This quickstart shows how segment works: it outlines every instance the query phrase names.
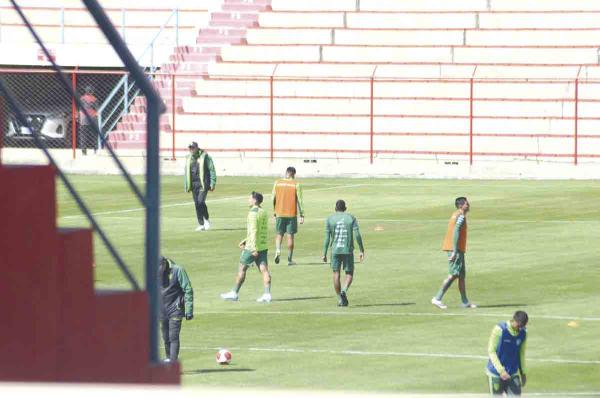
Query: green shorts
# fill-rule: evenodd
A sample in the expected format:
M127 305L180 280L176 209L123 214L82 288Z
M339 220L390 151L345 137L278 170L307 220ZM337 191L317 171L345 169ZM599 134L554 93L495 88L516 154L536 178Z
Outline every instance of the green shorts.
M448 274L456 276L465 276L466 269L465 266L465 253L457 252L455 259L452 261L448 260ZM449 259L452 253L453 252L449 251L447 253Z
M296 234L298 229L297 224L297 217L276 217L276 230L277 234L282 235L286 233L292 235Z
M255 264L259 266L263 264L268 266L267 256L268 258L268 250L259 251L257 257L253 256L251 251L244 249L240 256L240 264L247 266L251 266Z
M333 254L331 258L331 267L334 272L339 272L342 265L345 273L349 274L353 274L354 268L354 257L353 252L349 254Z

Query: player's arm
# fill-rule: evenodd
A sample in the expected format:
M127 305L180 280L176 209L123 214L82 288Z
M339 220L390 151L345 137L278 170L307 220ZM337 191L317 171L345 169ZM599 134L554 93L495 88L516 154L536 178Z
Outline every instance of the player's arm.
M502 334L502 330L497 324L492 331L488 343L488 355L492 364L498 373L502 377L507 374L497 354L497 350Z
M364 252L365 252L361 234L359 228L358 222L355 217L353 220L353 227L352 225L354 235L358 244L360 252L360 260L362 261L364 257Z
M249 213L248 220L248 232L245 245L245 249L253 253L256 251L256 247L258 227L258 212L253 211Z
M323 250L323 255L322 257L324 262L328 261L327 260L327 254L328 250L331 240L331 229L329 223L329 219L327 219L325 223L325 236Z
M193 289L189 277L184 269L180 267L178 274L178 281L184 293L185 315L187 320L193 319Z
M212 191L215 189L217 180L216 172L212 158L208 155L207 154L206 160L209 172L210 178L210 190Z
M273 186L272 193L272 198L274 213L275 218L276 216L275 212L276 206L276 192L277 182L275 182Z
M522 381L522 385L525 386L527 380L526 379L526 367L525 356L527 341L527 334L523 342L520 347L520 353L519 351L520 359L520 372Z
M302 187L300 183L296 183L296 193L297 201L298 213L303 220L304 217L304 211L303 192Z

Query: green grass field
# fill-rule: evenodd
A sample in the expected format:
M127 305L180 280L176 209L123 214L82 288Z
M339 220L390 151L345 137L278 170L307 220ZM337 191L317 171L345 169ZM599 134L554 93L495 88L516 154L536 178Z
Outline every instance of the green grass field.
M487 341L492 327L519 309L529 312L528 383L525 393L600 392L600 273L598 269L600 224L599 181L484 181L373 179L303 179L307 221L299 229L295 253L296 267L272 264L273 244L270 250L273 303L264 305L254 301L263 292L259 272L250 270L238 302L222 302L218 295L231 289L239 258L238 242L244 237L248 195L253 190L271 194L273 178L220 178L215 192L209 195L208 204L214 229L208 232L194 232L196 224L191 195L183 192L181 176L162 178L162 253L186 267L195 289L195 320L183 323L182 340L183 384L190 385L272 388L299 388L394 392L486 393L488 384L484 372ZM100 221L143 285L143 211L118 177L71 176ZM329 266L320 262L325 217L331 213L336 199L346 199L349 211L358 218L366 248L366 261L356 266L355 281L349 292L350 308L337 308ZM450 307L444 312L429 304L447 271L445 255L440 249L455 196L466 195L471 201L467 258L467 286L470 299L481 307L474 310L461 309L457 287L452 286L444 300ZM128 286L115 265L96 239L96 283L98 287ZM65 190L59 187L59 225L64 226L86 226ZM228 347L233 353L232 365L220 367L213 358L218 347ZM265 195L266 208L271 212L271 195Z

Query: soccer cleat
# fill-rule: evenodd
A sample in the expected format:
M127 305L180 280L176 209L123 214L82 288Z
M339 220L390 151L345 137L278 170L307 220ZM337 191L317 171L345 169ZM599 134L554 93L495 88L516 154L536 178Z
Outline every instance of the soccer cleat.
M238 300L239 296L235 291L229 291L231 292L221 294L220 296L223 300L236 301Z
M194 230L197 231L204 231L205 229L206 228L202 225L200 225Z
M468 302L469 303L463 303L462 306L464 308L470 308L472 309L477 308L477 305L476 305L472 303Z
M278 252L276 252L274 259L275 264L279 264L280 260L280 253Z
M204 220L204 230L209 230L211 227L209 220L205 219Z
M297 264L296 262L292 261L288 261L288 266L293 266Z
M437 300L434 296L434 298L432 298L431 303L435 306L436 306L441 309L447 309L447 307L441 300Z
M349 302L346 293L342 291L340 295L340 301L338 305L339 306L345 307L349 305Z
M260 303L270 303L272 300L271 294L269 293L265 293L260 297L256 300L256 301Z

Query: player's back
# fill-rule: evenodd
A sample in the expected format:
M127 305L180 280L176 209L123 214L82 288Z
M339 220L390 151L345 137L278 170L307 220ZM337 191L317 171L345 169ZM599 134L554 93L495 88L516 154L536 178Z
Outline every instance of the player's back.
M354 248L354 236L353 231L356 226L356 221L355 217L348 213L338 212L328 217L327 222L327 231L332 237L332 241L331 245L333 254L348 254L353 252Z
M284 179L280 179L275 182L273 193L275 200L275 214L279 217L296 217L298 204L297 199L297 188L298 182L294 179L286 178Z

